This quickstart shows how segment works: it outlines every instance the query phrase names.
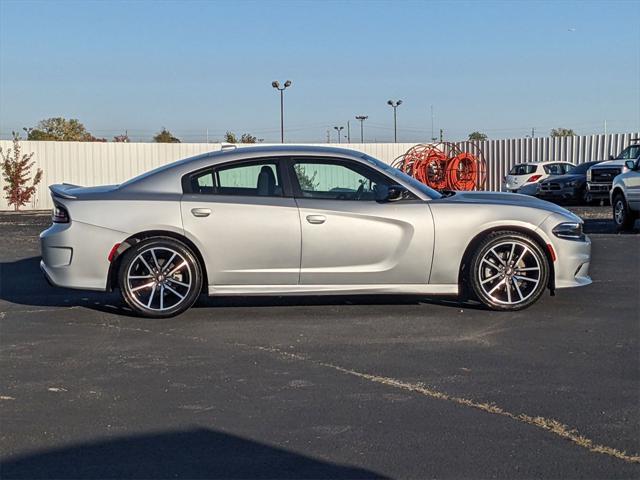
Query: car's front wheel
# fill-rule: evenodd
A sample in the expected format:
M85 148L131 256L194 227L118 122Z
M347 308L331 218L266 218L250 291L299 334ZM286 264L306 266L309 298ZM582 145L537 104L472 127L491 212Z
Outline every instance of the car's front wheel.
M199 262L191 250L183 243L169 237L160 237L146 240L134 245L126 251L120 266L118 279L121 293L125 301L137 314L148 317L162 318L174 316L185 311L197 300L202 288L202 274Z
M626 201L624 195L618 192L614 196L612 204L613 210L613 218L617 229L621 231L627 231L632 229L635 221L635 217L629 209Z
M550 269L547 257L537 243L530 237L518 232L493 232L480 242L470 264L469 274L469 282L477 299L489 308L497 310L519 310L529 306L538 300L543 293L548 283Z

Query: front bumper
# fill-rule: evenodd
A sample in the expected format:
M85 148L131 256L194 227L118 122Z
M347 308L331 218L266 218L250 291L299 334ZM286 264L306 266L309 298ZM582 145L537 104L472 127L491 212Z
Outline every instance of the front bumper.
M592 198L597 199L609 199L609 193L612 187L612 184L598 183L587 183L587 191L591 194Z
M553 228L560 223L568 221L567 219L559 215L551 215L539 227L538 232L544 237L547 244L552 247L557 258L553 264L554 270L554 285L557 289L583 286L591 284L592 280L589 274L591 255L591 239L586 235L584 241L578 241L559 238L552 233Z
M557 190L543 190L541 187L537 192L536 196L542 199L554 201L558 201L562 200L567 201L575 201L580 200L580 190L576 187L564 187Z
M66 224L54 224L40 234L41 258L40 266L48 282L56 286L68 288L103 291L107 290L107 280L110 264L107 257L114 244L122 242L126 237L124 233L80 222L73 222Z

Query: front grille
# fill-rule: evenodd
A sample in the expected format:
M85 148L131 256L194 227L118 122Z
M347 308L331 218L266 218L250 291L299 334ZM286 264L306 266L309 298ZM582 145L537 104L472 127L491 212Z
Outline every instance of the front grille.
M562 188L560 184L556 182L550 182L546 183L540 184L540 191L545 192L562 190L560 189Z
M595 183L612 183L615 176L621 173L621 168L602 168L598 169L592 169L591 181Z

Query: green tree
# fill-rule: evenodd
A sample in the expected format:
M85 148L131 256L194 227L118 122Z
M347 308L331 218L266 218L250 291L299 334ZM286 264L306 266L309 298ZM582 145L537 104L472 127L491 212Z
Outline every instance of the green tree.
M25 128L27 135L27 140L54 141L107 141L104 139L99 139L90 134L82 123L77 119L66 119L62 117L53 117L40 121L35 128Z
M37 169L35 176L31 177L31 170L35 162L31 160L34 153L21 155L20 141L20 137L13 131L13 149L8 149L5 153L0 147L0 158L3 178L5 185L3 188L8 205L13 205L16 211L29 202L42 178L42 169Z
M225 133L224 140L225 142L230 143L238 143L237 137L236 137L235 133L231 132L232 131L228 131Z
M566 128L558 127L560 128L555 128L551 130L550 135L552 137L561 137L574 136L577 134L571 129Z
M177 137L174 137L172 133L163 127L161 131L153 137L154 142L159 143L181 143Z
M468 137L468 140L477 141L484 141L488 139L487 135L483 133L478 131L473 131L475 132L470 133Z
M240 139L240 143L244 143L251 144L256 143L257 139L256 137L248 133L243 133Z

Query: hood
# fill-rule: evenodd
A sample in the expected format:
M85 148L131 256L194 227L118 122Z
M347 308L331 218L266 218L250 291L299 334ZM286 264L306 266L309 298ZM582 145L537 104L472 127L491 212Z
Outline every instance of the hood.
M625 163L628 159L620 159L618 160L613 160L605 161L591 167L591 169L595 169L613 167L620 166L624 167Z
M542 200L532 196L519 194L498 192L476 192L478 191L464 192L460 191L451 196L442 198L435 201L442 202L493 205L499 205L518 206L538 209L567 216L579 221L580 219L571 212L553 203Z
M558 183L565 183L576 180L586 181L586 174L567 174L563 175L549 177L540 182L541 183L557 182Z

